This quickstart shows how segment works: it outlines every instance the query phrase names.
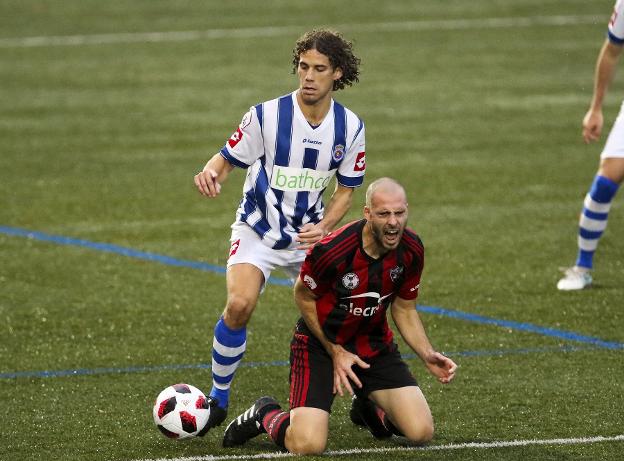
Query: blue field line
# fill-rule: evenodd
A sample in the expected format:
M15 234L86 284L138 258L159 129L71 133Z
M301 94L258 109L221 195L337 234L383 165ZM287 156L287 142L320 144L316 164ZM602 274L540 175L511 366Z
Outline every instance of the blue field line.
M59 377L82 376L108 374L118 374L141 373L175 370L194 369L211 369L211 364L179 364L177 365L145 366L96 368L91 369L85 368L78 369L60 370L26 371L0 373L0 379L23 378L40 378ZM277 366L284 366L288 365L288 361L270 361L268 362L242 362L239 367L248 367L253 368Z
M78 246L96 250L119 254L125 256L159 262L163 264L190 268L223 274L226 270L222 267L196 261L182 260L158 254L140 251L116 245L96 242L68 237L54 235L7 226L0 226L0 232L8 235L17 236L60 244ZM513 329L571 341L589 344L608 349L624 349L624 343L606 341L602 339L583 335L573 332L538 326L534 324L503 320L459 311L430 306L418 305L418 311L478 323ZM289 286L293 283L288 279L271 277L267 283L278 285Z
M116 367L96 368L88 369L88 368L61 370L24 371L0 373L0 379L31 378L50 378L113 374L145 373L193 369L212 369L210 364L201 363L199 364L186 364L150 366ZM561 345L559 346L551 346L509 349L445 352L448 357L474 357L495 356L499 357L507 355L556 352L572 352L597 348L593 346L581 346ZM241 362L240 367L247 368L276 367L285 367L289 365L288 360L277 360L262 362ZM417 358L415 353L402 354L402 358L407 360Z
M157 262L168 265L196 269L209 272L224 274L227 270L223 267L201 262L188 260L184 260L154 253L141 251L112 244L102 243L81 239L63 236L54 235L41 232L6 226L0 226L0 233L12 236L16 236L63 245L77 246L99 251L117 254L133 258ZM277 285L288 286L292 285L292 281L288 279L270 277L269 283Z
M605 341L599 338L587 336L573 332L538 326L533 324L504 320L463 312L435 307L418 305L418 310L422 312L449 317L482 324L493 325L500 327L540 334L546 336L552 337L589 344L608 349L624 349L624 343Z

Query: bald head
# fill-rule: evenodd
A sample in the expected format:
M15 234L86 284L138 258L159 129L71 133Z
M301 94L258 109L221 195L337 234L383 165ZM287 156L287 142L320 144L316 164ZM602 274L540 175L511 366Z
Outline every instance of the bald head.
M406 204L407 203L406 194L404 188L395 180L387 177L383 177L372 182L366 190L365 204L368 209L372 208L372 204L375 197L379 194L395 196L401 195Z
M405 190L398 182L390 178L380 178L369 185L366 194L366 203L364 209L364 216L367 222L363 232L363 238L365 250L370 256L375 257L397 248L400 243L408 218L408 207Z

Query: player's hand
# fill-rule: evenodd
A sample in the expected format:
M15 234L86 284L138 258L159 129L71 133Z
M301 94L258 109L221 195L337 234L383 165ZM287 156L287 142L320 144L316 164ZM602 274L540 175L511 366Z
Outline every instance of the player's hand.
M602 130L604 121L602 111L600 110L594 110L590 108L586 114L583 120L582 128L582 132L583 138L585 143L589 143L593 141L597 141L600 137Z
M315 224L311 223L307 223L301 227L298 234L296 239L300 244L296 249L307 249L314 245L318 241L327 235L328 231L324 229L320 223Z
M355 364L356 365L362 368L369 368L370 366L355 354L349 352L339 345L333 345L332 357L334 370L334 380L333 393L341 396L345 395L342 388L343 384L351 396L354 394L350 381L352 381L357 387L361 388L362 384L354 372L352 368Z
M221 187L220 183L217 181L218 173L214 170L210 168L203 168L205 169L195 175L194 180L196 186L201 194L207 197L212 198L216 197L220 193Z
M449 358L438 352L433 351L430 355L425 358L425 364L432 375L436 376L441 383L448 384L455 376L457 365Z

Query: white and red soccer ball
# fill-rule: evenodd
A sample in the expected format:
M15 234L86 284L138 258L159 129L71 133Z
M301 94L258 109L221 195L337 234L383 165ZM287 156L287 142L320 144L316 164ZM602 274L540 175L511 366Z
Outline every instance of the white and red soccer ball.
M157 397L153 410L154 421L160 431L167 437L180 440L197 436L206 426L210 413L210 409L205 395L198 389L191 385L180 383L165 388Z

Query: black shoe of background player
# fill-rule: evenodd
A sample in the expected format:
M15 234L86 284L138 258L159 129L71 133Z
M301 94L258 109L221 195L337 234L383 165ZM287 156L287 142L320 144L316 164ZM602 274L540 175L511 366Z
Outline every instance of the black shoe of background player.
M278 402L272 397L265 396L260 398L249 408L243 413L233 420L226 428L222 442L224 447L232 447L242 445L252 438L266 431L262 425L262 418L268 411L281 408Z
M221 425L227 416L227 408L221 408L218 404L218 399L208 396L204 404L208 408L210 408L210 412L208 420L206 426L196 435L200 436L204 436L211 428Z
M383 421L385 413L373 402L367 398L366 399L358 397L354 395L352 400L352 404L350 412L350 419L354 424L367 427L374 437L378 439L384 439L392 436L392 432L386 427Z

